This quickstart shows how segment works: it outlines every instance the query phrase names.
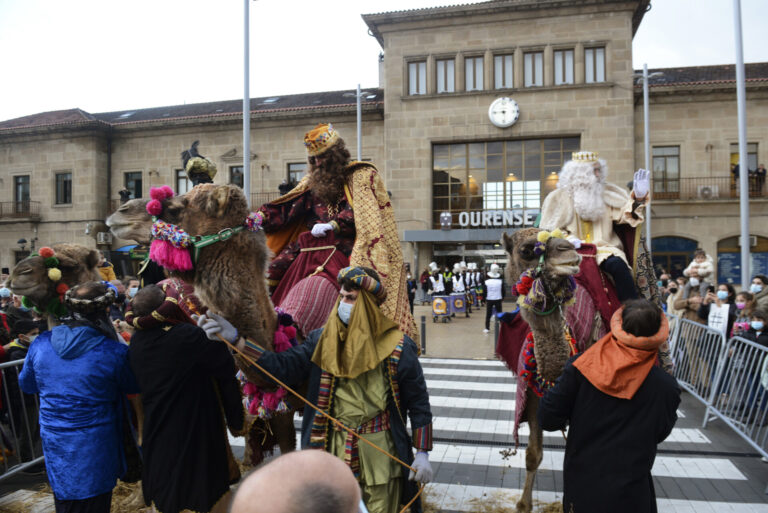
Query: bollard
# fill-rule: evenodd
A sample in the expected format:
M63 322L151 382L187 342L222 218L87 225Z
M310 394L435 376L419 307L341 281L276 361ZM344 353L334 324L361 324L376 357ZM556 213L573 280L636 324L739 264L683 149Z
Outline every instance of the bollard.
M421 351L422 355L426 355L426 316L422 315L420 320L421 322L420 336L421 338Z
M498 342L499 332L499 327L500 323L499 319L497 315L493 315L494 321L494 336L493 340L494 352L496 352ZM495 308L494 311L495 313Z

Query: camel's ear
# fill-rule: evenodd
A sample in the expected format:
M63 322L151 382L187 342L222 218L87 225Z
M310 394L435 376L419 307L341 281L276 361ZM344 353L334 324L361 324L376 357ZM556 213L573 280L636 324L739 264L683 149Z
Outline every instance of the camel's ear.
M501 243L507 252L507 253L512 254L514 248L513 245L512 237L509 236L506 232L502 232Z
M100 258L98 251L94 250L90 250L85 259L85 264L89 270L98 266Z
M219 218L224 215L228 206L230 193L230 189L225 186L218 186L206 197L205 207L204 208L207 215L214 218Z

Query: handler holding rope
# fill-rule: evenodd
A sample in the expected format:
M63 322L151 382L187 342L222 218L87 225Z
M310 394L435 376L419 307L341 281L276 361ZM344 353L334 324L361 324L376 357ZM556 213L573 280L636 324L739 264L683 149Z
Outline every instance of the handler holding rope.
M384 449L409 465L410 470L336 426L309 406L304 409L301 441L302 449L323 449L339 457L351 468L360 485L364 502L371 513L396 513L402 504L408 504L418 491L415 481L425 484L431 480L432 472L427 453L432 447L432 418L426 386L414 342L400 330L397 324L382 314L379 306L385 299L387 293L377 273L370 268L346 267L339 272L340 296L324 328L311 332L304 343L280 353L267 352L252 341L239 336L237 331L226 319L211 313L199 318L198 324L212 340L223 338L235 344L237 349L253 357L262 368L292 387L308 380L307 399L351 429L362 438ZM406 430L405 415L410 417L412 436L410 440ZM411 506L413 512L422 512L418 498ZM414 459L414 447L418 450Z

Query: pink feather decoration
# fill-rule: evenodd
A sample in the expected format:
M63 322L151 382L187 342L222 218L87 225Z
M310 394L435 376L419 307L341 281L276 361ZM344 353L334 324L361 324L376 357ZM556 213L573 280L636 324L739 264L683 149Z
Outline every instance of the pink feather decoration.
M296 337L297 331L295 327L293 326L283 326L283 331L288 338L288 339L292 339Z
M292 347L291 346L289 338L286 334L282 329L278 329L274 335L274 348L275 352L282 352Z
M162 213L163 207L160 201L156 199L153 199L146 204L146 209L149 214L153 216L158 216Z
M193 270L193 266L188 249L178 249L172 246L169 242L156 239L152 241L150 248L150 258L159 265L170 270L181 271Z
M172 188L167 185L165 185L161 187L161 188L164 193L166 198L169 198L174 196L174 192Z
M159 187L152 187L150 190L150 196L152 200L161 201L165 199L165 195L163 190Z

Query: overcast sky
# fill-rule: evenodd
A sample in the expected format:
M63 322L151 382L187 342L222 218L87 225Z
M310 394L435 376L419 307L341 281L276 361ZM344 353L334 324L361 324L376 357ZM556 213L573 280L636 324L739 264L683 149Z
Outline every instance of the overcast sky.
M0 120L53 110L80 108L90 113L243 98L243 0L134 0L126 3L113 0L0 0ZM451 0L333 0L322 2L303 0L261 0L251 3L251 97L354 88L359 81L363 88L378 86L377 56L382 49L369 34L359 14L452 4ZM652 0L652 6L634 39L634 66L639 69L645 61L650 68L735 63L734 27L731 0ZM768 0L742 0L745 62L768 61Z

